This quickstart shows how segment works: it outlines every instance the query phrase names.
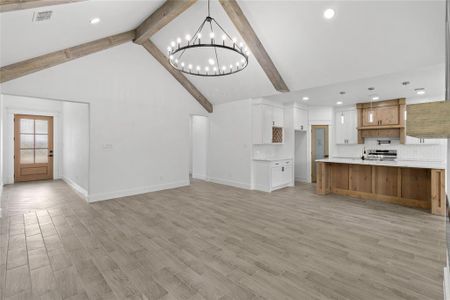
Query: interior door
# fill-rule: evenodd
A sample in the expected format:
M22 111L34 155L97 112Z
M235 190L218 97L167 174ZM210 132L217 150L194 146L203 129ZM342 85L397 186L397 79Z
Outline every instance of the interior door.
M14 143L15 147L14 156L14 163L15 169L14 180L15 182L39 180L53 179L53 117L49 116L27 115L16 114L14 118Z
M328 125L312 125L311 144L312 145L311 150L312 151L311 156L311 174L312 182L316 182L316 164L315 160L318 159L328 158L329 154L328 130Z

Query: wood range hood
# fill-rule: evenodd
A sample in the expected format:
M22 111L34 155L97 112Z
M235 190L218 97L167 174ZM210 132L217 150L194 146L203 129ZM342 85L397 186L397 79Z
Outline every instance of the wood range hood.
M400 143L404 144L406 136L405 131L405 113L406 107L404 98L394 99L375 102L359 103L356 106L358 114L358 121L357 125L358 135L358 144L364 144L365 138L380 138L399 139Z

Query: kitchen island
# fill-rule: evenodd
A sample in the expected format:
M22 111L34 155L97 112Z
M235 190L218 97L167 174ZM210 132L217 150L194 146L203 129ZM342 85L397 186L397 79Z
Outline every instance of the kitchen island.
M317 178L316 193L322 195L333 193L362 199L382 201L412 207L430 210L431 214L445 215L446 211L445 190L445 167L443 163L419 161L372 161L349 158L329 158L327 159L316 160Z

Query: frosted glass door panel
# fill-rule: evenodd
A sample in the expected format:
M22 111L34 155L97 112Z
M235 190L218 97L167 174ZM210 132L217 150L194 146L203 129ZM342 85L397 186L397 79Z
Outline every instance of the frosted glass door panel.
M321 159L325 157L324 147L325 139L325 129L321 128L317 128L319 129L316 129L316 154L315 152L316 159Z

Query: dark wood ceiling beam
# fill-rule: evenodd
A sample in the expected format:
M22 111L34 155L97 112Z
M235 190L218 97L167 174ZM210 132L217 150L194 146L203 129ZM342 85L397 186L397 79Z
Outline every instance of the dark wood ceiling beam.
M5 12L19 10L27 9L36 8L44 6L48 6L64 4L76 2L81 2L87 0L0 0L0 12Z
M183 73L177 70L171 66L166 56L158 49L156 45L149 40L147 40L141 45L171 74L200 104L210 113L214 112L213 111L213 106L199 90L183 75Z
M241 9L236 0L218 0L246 43L248 47L270 80L277 91L284 92L289 92L289 89L281 76L267 52L248 21Z
M87 55L114 47L121 44L132 41L135 37L135 30L130 31L100 39L73 47L61 50L33 58L6 66L0 68L0 83L15 79L35 72L61 64Z
M140 25L136 29L136 36L135 43L139 44L143 44L147 40L154 34L198 1L196 0L168 0L151 15Z

